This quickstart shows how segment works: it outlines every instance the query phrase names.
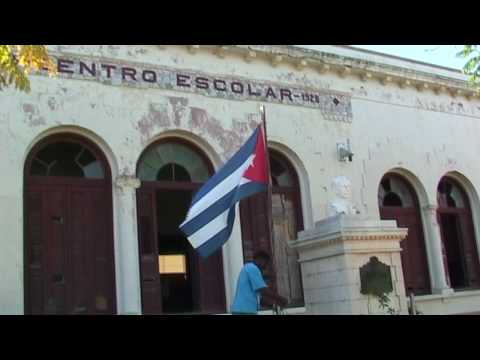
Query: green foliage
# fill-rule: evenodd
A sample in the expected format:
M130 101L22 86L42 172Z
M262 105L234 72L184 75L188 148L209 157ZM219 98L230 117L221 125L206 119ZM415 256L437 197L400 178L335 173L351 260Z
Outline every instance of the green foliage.
M456 56L468 59L463 68L463 72L469 76L472 83L478 87L480 84L480 50L479 45L464 45L463 50L456 54L458 55Z
M381 293L383 294L376 294L377 297L379 302L380 308L381 308L388 311L387 312L391 315L395 315L396 314L395 309L390 306L390 299L386 293Z
M13 85L17 90L28 92L30 91L30 82L28 76L33 71L45 70L51 75L56 75L56 69L53 61L49 56L45 45L0 45L0 91L4 88Z

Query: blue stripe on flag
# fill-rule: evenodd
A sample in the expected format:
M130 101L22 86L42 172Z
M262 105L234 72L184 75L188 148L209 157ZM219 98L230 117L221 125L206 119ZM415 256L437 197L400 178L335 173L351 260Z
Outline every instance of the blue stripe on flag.
M248 140L232 158L216 173L205 183L195 195L190 206L191 207L216 186L222 181L236 170L242 164L248 159L248 157L254 153L257 143L257 137L259 133L259 126L257 128Z
M227 241L231 234L233 228L233 224L235 219L235 209L233 206L229 211L227 223L227 227L200 246L197 250L200 255L204 258L206 258L222 247L223 244Z
M266 191L267 189L267 183L251 182L243 185L239 187L236 198L234 199L234 203L235 203L247 197L259 192Z
M250 182L235 188L185 224L180 228L187 237L193 234L228 209L235 205L236 202L255 193L267 190L267 184L255 182Z

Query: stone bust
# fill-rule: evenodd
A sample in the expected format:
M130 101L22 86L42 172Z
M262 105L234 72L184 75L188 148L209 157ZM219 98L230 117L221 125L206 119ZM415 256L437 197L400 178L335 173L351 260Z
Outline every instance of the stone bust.
M336 176L332 181L332 189L335 194L335 198L329 202L328 207L328 216L335 216L340 214L351 215L358 214L360 213L354 205L351 200L351 183L349 179L344 176Z

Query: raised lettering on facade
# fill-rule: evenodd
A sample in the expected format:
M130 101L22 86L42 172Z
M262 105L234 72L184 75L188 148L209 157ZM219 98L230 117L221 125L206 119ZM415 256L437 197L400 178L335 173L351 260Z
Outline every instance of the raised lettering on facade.
M351 99L349 95L330 91L311 90L269 83L263 83L246 79L221 77L197 72L181 71L165 67L137 65L132 64L124 65L93 60L57 57L58 71L61 76L85 80L94 80L113 85L125 85L143 87L155 87L164 89L197 93L207 96L223 98L231 100L249 100L269 102L289 105L316 108L320 109L323 113L335 115L335 119L349 122L352 118Z

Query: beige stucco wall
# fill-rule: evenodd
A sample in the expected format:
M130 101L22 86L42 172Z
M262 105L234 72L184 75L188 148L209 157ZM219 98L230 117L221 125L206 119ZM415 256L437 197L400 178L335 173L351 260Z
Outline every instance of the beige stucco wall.
M394 84L383 85L377 81L362 82L359 78L351 76L343 78L332 72L321 74L310 67L300 71L288 64L273 65L262 59L247 62L239 56L227 54L224 59L204 50L191 55L183 46L51 46L53 53L73 54L199 71L226 76L239 76L293 86L341 91L352 94L352 123L326 120L318 109L288 105L266 104L269 141L291 159L300 175L305 225L309 226L326 215L326 204L332 198L330 182L335 175L345 175L352 180L354 200L364 214L378 216L377 189L382 175L393 168L410 177L419 195L421 205L436 204L436 184L445 173L454 172L465 185L470 196L475 217L476 235L480 238L478 216L480 210L476 191L480 188L480 166L476 156L480 151L478 136L480 129L480 101L408 88L403 89ZM29 150L43 136L63 130L78 132L94 140L105 152L110 162L114 179L120 174L133 175L138 158L145 147L160 137L173 134L190 139L203 149L217 167L237 149L248 136L257 121L259 102L228 100L169 90L109 85L94 81L32 76L32 92L28 95L8 88L0 92L0 258L0 314L23 314L23 165ZM241 266L241 243L238 216L233 236L224 250L227 298L231 299L235 280ZM353 163L337 161L336 144L349 139L354 153ZM119 217L114 209L116 257L119 250ZM122 284L122 262L117 260L117 293ZM203 114L203 123L192 120L192 108ZM131 219L121 220L135 222L135 212L131 212ZM118 197L114 195L114 208Z

